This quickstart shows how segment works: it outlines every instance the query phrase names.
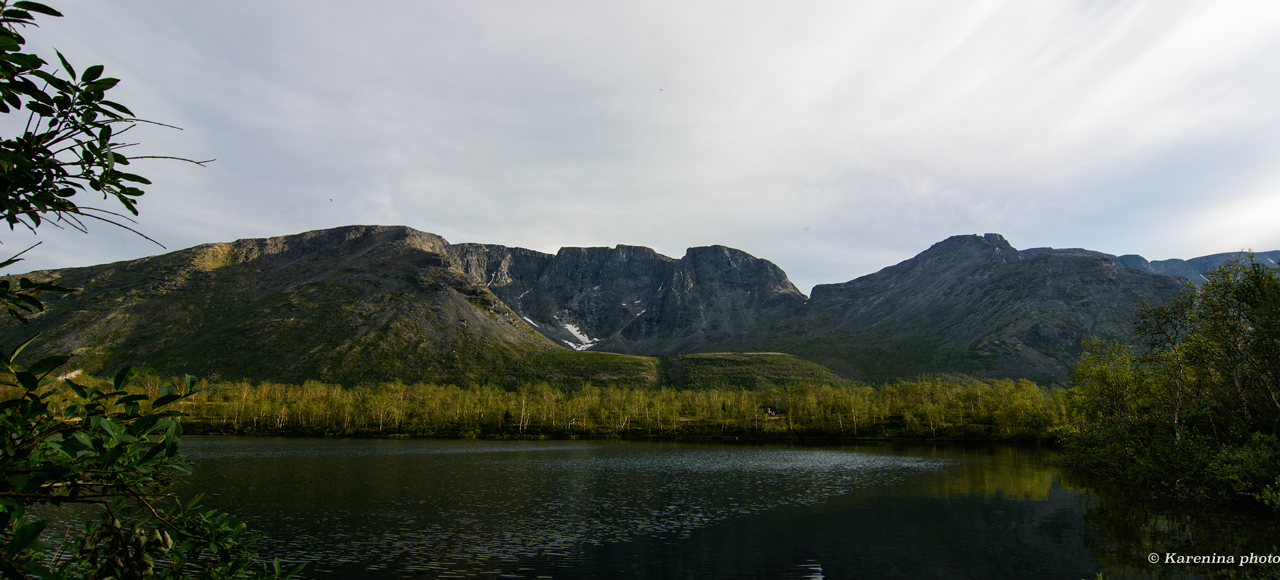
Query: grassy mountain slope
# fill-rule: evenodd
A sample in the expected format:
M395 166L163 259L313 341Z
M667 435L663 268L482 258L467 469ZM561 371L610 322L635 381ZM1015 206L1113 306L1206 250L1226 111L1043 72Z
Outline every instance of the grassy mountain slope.
M365 380L473 380L528 354L558 349L530 328L477 280L449 267L444 239L405 228L356 226L289 236L207 245L136 261L39 273L82 291L48 300L49 310L27 327L7 323L0 332L0 339L8 348L38 331L51 339L40 344L32 356L47 352L73 352L76 363L93 372L104 372L127 363L165 371L299 382L310 378L351 384Z

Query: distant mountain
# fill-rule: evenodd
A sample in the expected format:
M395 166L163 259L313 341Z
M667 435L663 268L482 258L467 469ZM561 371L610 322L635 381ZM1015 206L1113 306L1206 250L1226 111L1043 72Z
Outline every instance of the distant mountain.
M1206 279L1205 274L1227 261L1248 258L1248 252L1221 253L1186 260L1178 259L1161 260L1149 262L1141 256L1132 254L1117 256L1095 251L1076 248L1066 249L1044 248L1033 248L1019 252L1025 259L1044 254L1086 254L1104 257L1124 267L1148 273L1180 277L1200 286ZM1280 267L1280 251L1254 252L1254 260L1271 268Z
M1052 382L1066 380L1086 337L1115 339L1129 336L1134 314L1141 303L1161 304L1178 294L1183 282L1173 277L1149 274L1119 266L1104 257L1082 253L1042 253L1026 258L998 234L952 236L907 261L846 283L817 286L802 315L779 326L763 345L819 362L845 374L884 379L918 372L961 372L991 376L1017 376Z
M768 351L796 355L852 378L884 379L929 372L956 372L1064 382L1085 337L1125 338L1139 303L1159 304L1177 294L1183 281L1157 271L1184 266L1196 276L1220 257L1150 263L1135 256L1116 257L1086 250L1014 249L1000 235L955 236L902 263L845 283L818 285L807 299L775 264L723 246L691 248L677 260L643 247L563 248L554 255L497 245L457 244L405 227L351 226L287 236L206 245L133 261L28 274L84 290L63 296L48 295L49 310L25 327L9 322L0 327L0 342L11 346L40 330L46 335L34 352L73 352L79 365L98 372L129 363L168 372L200 369L226 376L299 382L314 379L350 384L371 380L434 380L461 383L567 374L586 377L632 376L642 383L660 380L656 359L602 359L584 367L552 353L585 350L649 356L695 353ZM684 381L685 358L661 366L677 381ZM790 363L777 377L822 375ZM606 367L631 370L599 372L582 369ZM1280 259L1280 252L1267 252L1259 259ZM748 358L755 364L785 359Z

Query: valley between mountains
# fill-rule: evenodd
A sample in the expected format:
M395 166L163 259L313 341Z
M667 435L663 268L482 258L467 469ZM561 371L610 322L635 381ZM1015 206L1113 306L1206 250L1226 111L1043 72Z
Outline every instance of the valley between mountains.
M852 379L879 380L933 373L957 373L1065 384L1086 338L1126 339L1139 304L1159 305L1233 254L1157 262L1078 249L1016 249L998 234L952 236L899 264L845 283L817 285L807 297L771 262L725 246L693 247L677 260L644 247L561 248L555 255L499 245L451 244L439 236L399 226L350 226L272 238L208 244L153 257L96 266L35 272L25 276L81 289L65 295L46 295L47 310L25 326L9 321L0 328L0 343L11 349L39 331L43 335L25 354L31 360L48 353L74 353L72 365L103 375L127 364L165 373L292 382L315 380L351 385L371 381L511 384L532 381L688 385L706 375L733 382ZM1274 266L1280 251L1255 254L1256 261Z

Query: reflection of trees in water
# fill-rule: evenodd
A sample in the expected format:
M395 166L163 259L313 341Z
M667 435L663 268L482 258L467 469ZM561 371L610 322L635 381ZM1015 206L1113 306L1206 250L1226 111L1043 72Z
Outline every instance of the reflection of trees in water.
M987 498L1002 496L1006 498L1033 501L1046 501L1058 470L1045 464L1045 458L1050 454L1040 449L1005 445L993 446L963 446L949 456L973 459L975 461L963 461L949 472L949 477L934 481L935 489L925 496L943 498L967 494ZM985 459L985 464L976 463L980 459Z
M1280 555L1280 524L1272 513L1262 513L1253 506L1192 505L1151 500L1143 490L1135 490L1112 484L1100 484L1075 475L1064 475L1064 484L1085 491L1084 519L1087 529L1085 540L1097 559L1107 567L1107 577L1170 578L1280 578L1280 565L1238 565L1240 556L1273 554ZM1171 552L1186 556L1232 556L1233 564L1164 564L1166 554ZM1159 556L1160 564L1150 564L1147 559L1152 552Z
M887 450L912 456L938 458L949 462L947 468L928 477L916 477L909 483L883 493L918 498L945 499L960 496L971 496L987 499L998 497L1012 500L1045 501L1059 476L1059 469L1050 463L1059 453L1028 445L960 443L917 444L904 443L848 446L844 449L876 453Z
M918 478L900 491L904 495L944 499L965 496L1045 502L1056 488L1081 492L1086 544L1100 563L1106 566L1107 578L1195 578L1199 577L1280 578L1280 565L1163 564L1166 552L1189 556L1231 555L1237 563L1241 555L1280 554L1280 523L1273 514L1242 506L1193 505L1154 501L1141 492L1060 470L1051 464L1055 453L1036 448L1005 445L943 445L931 449L920 446L903 446L915 455L929 455L959 461L934 478ZM1161 564L1149 564L1149 554L1158 553Z

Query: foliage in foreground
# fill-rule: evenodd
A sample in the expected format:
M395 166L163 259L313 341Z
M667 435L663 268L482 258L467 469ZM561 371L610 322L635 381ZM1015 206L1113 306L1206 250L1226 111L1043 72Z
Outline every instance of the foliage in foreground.
M128 578L261 578L282 576L278 560L272 568L251 569L255 557L249 550L255 539L245 536L245 526L230 515L200 506L198 497L184 504L168 491L177 478L191 472L178 447L181 413L170 407L203 392L190 378L181 390L164 384L153 397L128 389L129 369L122 371L112 382L88 387L70 379L59 381L49 377L68 357L50 357L26 369L13 368L11 354L3 361L12 381L3 384L23 394L0 404L0 431L7 434L0 449L0 525L0 570L6 578L85 579ZM64 506L72 504L100 505L96 519L74 523L81 531L62 535L62 542L51 546L43 533L50 524L38 506Z
M998 440L1035 440L1052 434L1066 420L1066 401L1062 390L1046 390L1028 381L951 378L899 382L878 389L854 384L808 384L764 390L698 388L686 390L583 386L575 389L558 389L541 382L512 390L483 386L461 387L442 385L389 383L355 388L312 382L296 385L269 383L230 382L180 402L188 432L296 435L558 438L640 437L883 438ZM154 396L161 381L146 378L140 382Z
M191 472L178 450L181 413L166 408L200 391L163 386L155 397L129 392L127 369L109 383L91 386L51 377L69 356L50 356L23 368L13 360L30 341L0 356L0 383L9 394L0 403L0 574L9 579L247 578L284 576L279 564L254 571L245 526L230 515L201 507L198 499L181 504L167 491L178 477ZM17 135L0 137L0 219L12 229L22 226L34 232L44 223L62 224L85 232L84 219L96 219L127 228L115 218L130 219L121 213L81 205L74 196L92 192L120 202L129 213L137 215L136 200L146 179L121 169L136 157L124 156L118 136L139 122L127 108L104 97L119 81L103 76L103 66L93 65L78 73L60 52L61 71L25 50L20 28L35 25L35 15L62 16L55 10L38 2L0 0L0 113L22 112L27 119L8 125L22 128ZM70 292L70 288L24 279L0 282L0 305L19 321L44 310L41 292ZM96 519L77 523L79 531L68 529L57 544L50 544L48 510L72 503L99 507ZM0 270L19 261L21 253L0 262Z
M1143 308L1135 326L1138 345L1092 343L1082 358L1069 391L1075 432L1068 447L1072 461L1090 470L1124 482L1191 500L1253 498L1280 510L1280 368L1280 272L1254 263L1232 262L1211 272L1201 290L1188 286L1180 297L1160 307Z

